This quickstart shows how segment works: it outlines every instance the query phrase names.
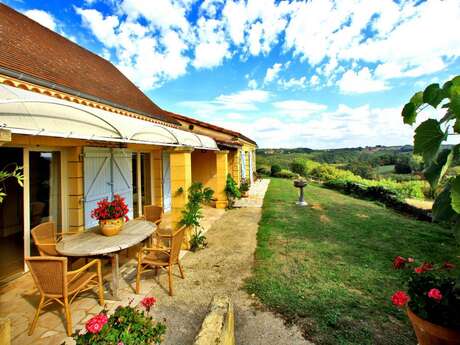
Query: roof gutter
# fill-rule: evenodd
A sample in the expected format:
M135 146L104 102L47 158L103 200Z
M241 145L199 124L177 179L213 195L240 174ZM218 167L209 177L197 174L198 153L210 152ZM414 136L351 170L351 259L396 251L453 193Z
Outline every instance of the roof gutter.
M128 107L88 94L79 91L74 89L49 82L40 78L35 77L21 72L19 72L0 66L0 73L16 79L20 80L34 84L51 89L58 91L63 92L70 94L74 96L83 98L100 103L102 103L110 106L149 117L152 117L160 121L166 122L177 125L181 125L177 120L173 121L161 117L157 115L144 112Z

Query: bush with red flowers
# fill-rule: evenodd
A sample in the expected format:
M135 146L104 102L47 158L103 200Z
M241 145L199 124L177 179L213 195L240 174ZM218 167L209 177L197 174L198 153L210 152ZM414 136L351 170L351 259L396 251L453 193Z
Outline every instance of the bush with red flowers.
M113 315L109 316L105 310L88 320L85 326L86 332L78 330L72 337L76 341L76 345L134 345L143 344L148 345L161 344L167 327L162 323L154 321L152 317L148 314L150 310L154 305L157 300L153 297L145 297L137 308L131 306L131 302L128 306L119 306L115 311Z
M435 324L460 331L460 277L454 264L447 262L437 265L427 262L417 264L415 260L411 258L406 259L398 255L393 262L393 268L403 270L408 274L407 287L407 292L401 291L395 292L391 299L393 304L398 307L403 307L407 305L411 311L421 318Z
M117 194L115 194L113 200L109 202L107 198L105 198L97 202L97 207L91 211L91 217L98 220L116 219L124 217L127 221L127 215L129 211L128 205L125 202L125 198L124 198Z

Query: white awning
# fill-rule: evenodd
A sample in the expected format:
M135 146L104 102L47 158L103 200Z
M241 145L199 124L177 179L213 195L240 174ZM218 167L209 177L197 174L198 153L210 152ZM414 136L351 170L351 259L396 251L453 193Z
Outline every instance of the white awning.
M212 138L138 119L87 106L41 94L5 85L0 84L0 128L9 129L12 133L45 136L129 143L151 144L169 146L183 146L203 149L218 150L216 143Z

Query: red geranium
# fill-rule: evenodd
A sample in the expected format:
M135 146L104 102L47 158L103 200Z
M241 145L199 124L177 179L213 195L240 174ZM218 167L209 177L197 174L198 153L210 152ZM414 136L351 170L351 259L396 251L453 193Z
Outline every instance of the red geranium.
M125 217L125 220L128 220L127 215L129 211L128 205L125 202L125 198L124 198L117 194L115 194L113 200L109 202L107 198L103 199L97 203L97 208L93 209L91 213L91 217L98 220L115 219Z
M96 334L100 332L105 324L107 324L108 320L108 319L107 315L103 314L99 314L88 320L85 326L86 329L89 333Z
M430 263L425 262L419 267L415 268L415 272L418 273L423 273L429 271L433 269L433 265Z
M443 296L439 289L433 288L431 289L430 289L428 293L427 292L428 297L433 299L437 301L440 301L443 297Z
M140 303L147 311L150 311L150 308L153 307L156 302L156 299L153 297L146 297L142 299Z
M404 257L398 256L393 260L393 266L395 269L399 269L403 268L407 260Z
M407 303L410 299L408 295L403 291L396 291L392 297L392 301L393 305L400 307L401 307L407 304Z

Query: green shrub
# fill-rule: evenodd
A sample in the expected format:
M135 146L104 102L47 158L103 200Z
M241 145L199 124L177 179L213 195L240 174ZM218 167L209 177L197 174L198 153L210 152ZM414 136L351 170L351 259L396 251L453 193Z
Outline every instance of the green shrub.
M228 207L229 209L233 208L235 201L235 199L237 199L241 197L241 193L235 181L231 175L232 174L228 174L227 177L225 190L228 202Z
M257 173L261 175L269 176L271 175L271 171L270 168L265 167L261 167L257 169Z
M271 166L271 176L275 176L275 174L280 172L281 171L281 167L277 164L275 164Z
M344 166L343 169L348 170L357 175L363 178L370 179L375 179L377 175L375 170L370 164L366 163L361 163L357 162L359 163L351 163Z
M282 170L274 174L275 177L290 179L294 178L298 178L299 176L298 174L294 173L289 170L285 169L282 169Z
M240 186L239 190L241 194L243 194L250 190L250 183L245 180L243 180L240 185Z
M290 170L294 173L295 173L301 176L305 176L306 174L306 168L305 163L299 160L294 160L290 165Z

